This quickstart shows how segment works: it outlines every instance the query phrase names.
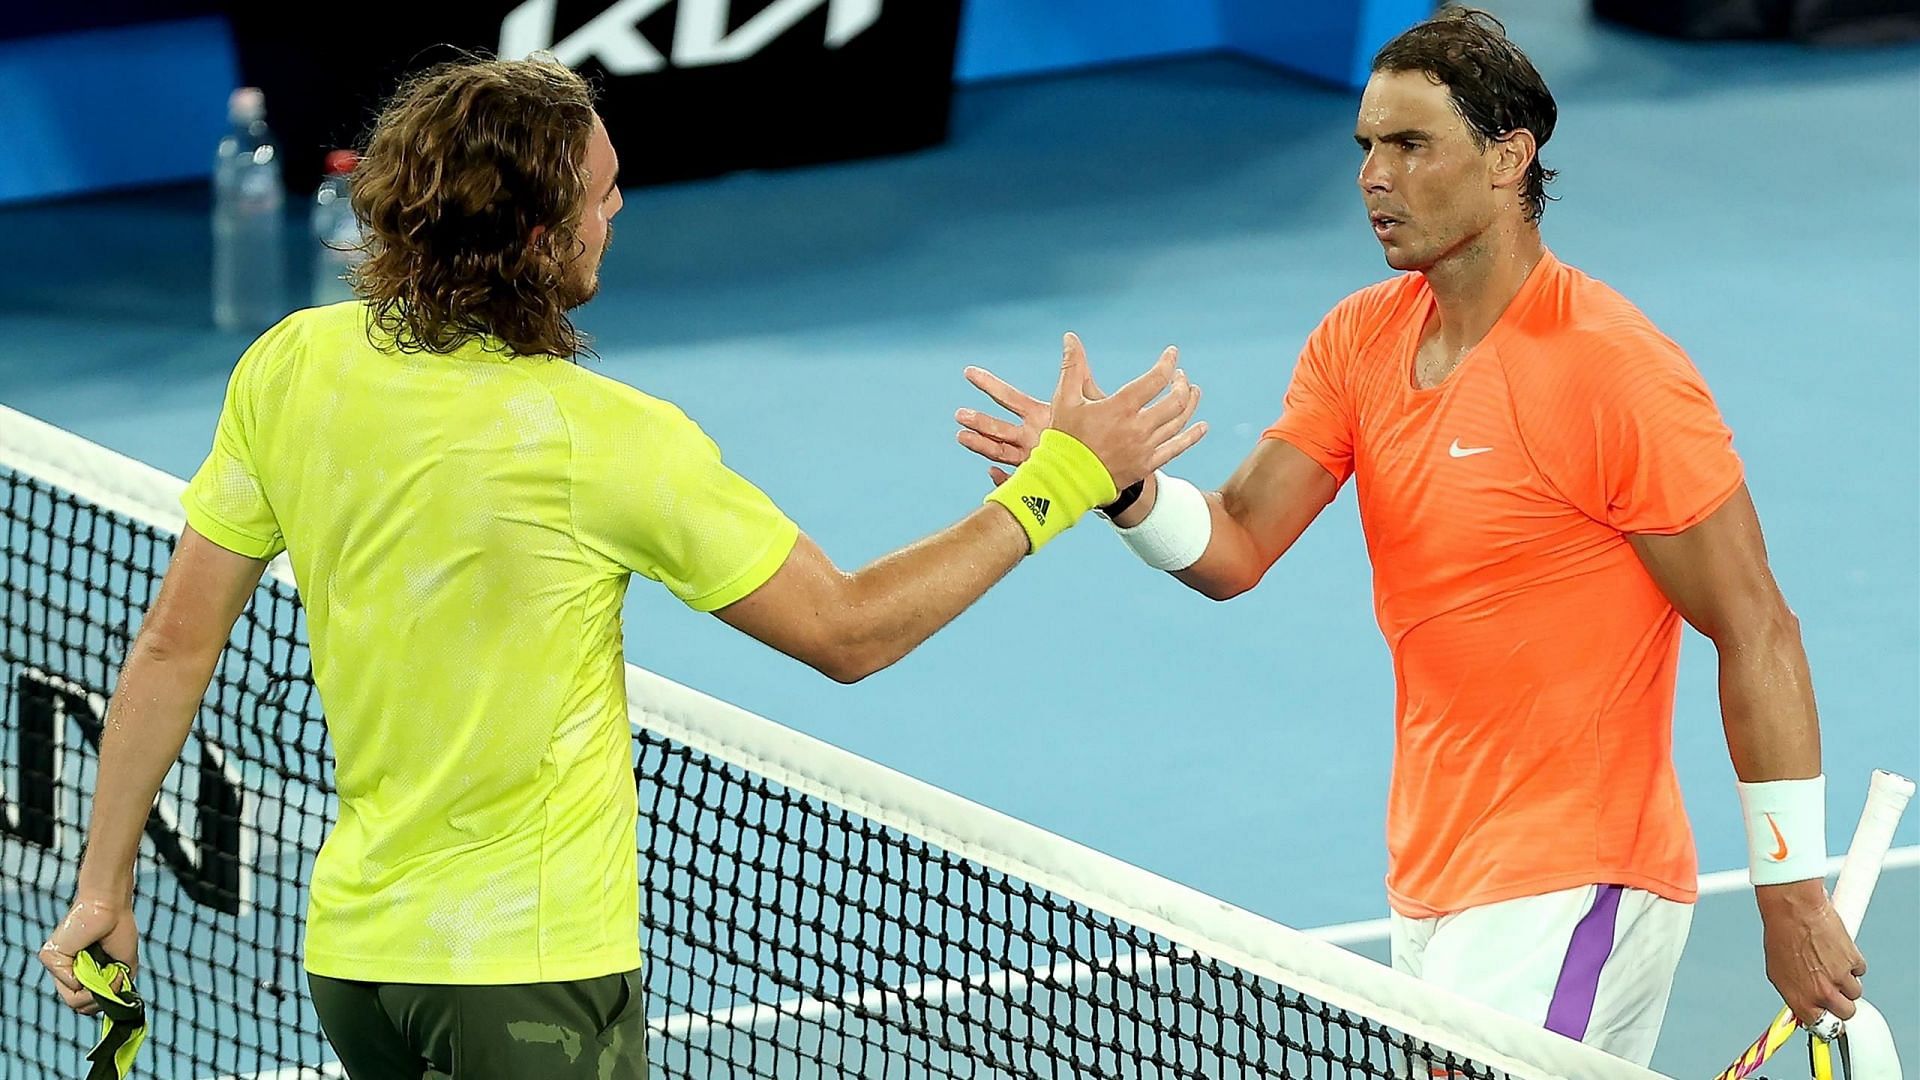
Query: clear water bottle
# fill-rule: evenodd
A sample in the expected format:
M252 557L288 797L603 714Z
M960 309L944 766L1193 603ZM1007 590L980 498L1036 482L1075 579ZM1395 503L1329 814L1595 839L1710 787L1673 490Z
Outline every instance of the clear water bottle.
M229 103L230 130L218 146L214 184L213 239L213 312L215 324L223 329L259 332L287 314L282 215L284 204L280 162L271 132L267 129L263 94L250 86L233 91Z
M364 258L361 251L362 231L351 207L351 175L359 160L353 150L333 150L325 159L326 176L317 191L311 217L311 228L314 244L312 305L319 306L351 300L355 295L345 275Z

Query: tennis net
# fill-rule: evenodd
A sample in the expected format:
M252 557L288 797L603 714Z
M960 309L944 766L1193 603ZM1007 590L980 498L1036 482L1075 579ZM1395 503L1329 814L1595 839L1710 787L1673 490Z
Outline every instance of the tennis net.
M1646 1078L1654 1075L1438 991L1362 958L635 668L629 668L649 1021L655 1075L678 1078L960 1078L1511 1077ZM143 842L136 909L143 932L141 985L154 1014L141 1075L184 1080L224 1077L294 1080L340 1075L314 1020L300 968L306 874L335 812L331 762L292 576L283 560L272 565L220 662L183 756L168 775ZM72 896L106 700L182 524L179 480L0 406L0 615L0 1080L77 1075L96 1030L55 1000L33 954Z

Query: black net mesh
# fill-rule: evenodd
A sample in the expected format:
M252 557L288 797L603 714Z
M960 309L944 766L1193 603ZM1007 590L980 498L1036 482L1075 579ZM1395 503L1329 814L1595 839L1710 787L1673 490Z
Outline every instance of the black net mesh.
M1421 1077L1502 1075L1425 1049L1409 1038L930 843L646 730L634 731L651 1056L656 1075L672 1077L1055 1078ZM140 864L141 984L155 1017L140 1075L167 1078L337 1075L275 1071L330 1063L300 975L305 877L334 813L331 760L293 589L269 577L236 627L183 754L164 785ZM0 1080L77 1076L98 1028L60 1006L33 954L72 896L106 698L163 572L174 537L0 465L5 541L0 591L0 699Z

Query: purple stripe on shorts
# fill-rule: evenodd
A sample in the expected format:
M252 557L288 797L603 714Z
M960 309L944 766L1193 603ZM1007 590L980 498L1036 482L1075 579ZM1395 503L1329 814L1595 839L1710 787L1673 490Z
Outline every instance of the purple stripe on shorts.
M1546 1028L1576 1040L1583 1039L1592 1016L1601 971L1612 950L1620 900L1624 888L1618 885L1602 885L1599 889L1594 905L1575 927L1546 1017Z

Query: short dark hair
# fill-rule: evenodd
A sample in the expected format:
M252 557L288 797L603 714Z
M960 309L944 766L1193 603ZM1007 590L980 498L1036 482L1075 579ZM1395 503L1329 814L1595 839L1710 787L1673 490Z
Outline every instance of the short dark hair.
M1478 9L1448 5L1431 18L1412 27L1388 42L1373 58L1372 72L1420 71L1448 90L1455 109L1471 130L1480 150L1522 128L1530 132L1540 148L1550 140L1557 119L1557 106L1547 85L1528 57L1507 37L1504 25L1491 14ZM1537 149L1522 186L1529 221L1539 221L1551 196L1544 190L1558 173L1541 165Z
M583 78L556 62L468 59L431 67L404 83L381 112L354 177L352 204L366 231L367 260L352 273L357 292L372 304L375 322L402 351L448 352L484 334L496 337L516 354L572 357L585 345L568 317L565 278L569 261L581 247L577 234L586 199L585 152L594 119L593 89ZM545 229L537 241L528 241L536 226Z

